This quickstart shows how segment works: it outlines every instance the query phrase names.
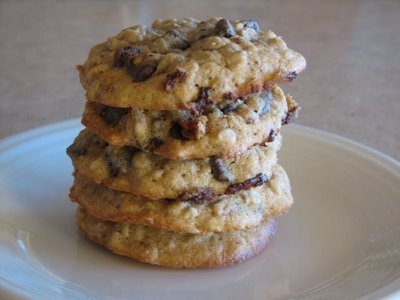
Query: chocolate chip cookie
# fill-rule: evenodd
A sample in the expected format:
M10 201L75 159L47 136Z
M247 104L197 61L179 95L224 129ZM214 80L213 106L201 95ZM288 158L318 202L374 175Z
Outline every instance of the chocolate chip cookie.
M187 160L181 161L171 160L154 154L150 152L144 152L129 146L115 146L108 144L93 133L86 129L81 132L67 151L76 170L97 183L102 183L116 190L123 191L153 199L177 199L194 201L199 198L213 200L217 195L226 194L232 194L264 184L272 174L272 169L277 163L276 151L272 147L256 146L244 152L240 157L233 159L206 158L197 160ZM280 143L280 136L278 136L273 143Z
M149 27L139 25L127 28L105 42L94 46L90 51L87 61L78 67L81 82L86 92L87 100L114 107L130 107L138 109L166 110L189 109L197 110L206 104L224 101L234 101L241 97L268 89L277 83L293 80L306 66L305 59L298 53L288 48L285 42L271 30L263 31L255 20L232 20L217 18L201 21L192 18L176 19L157 20Z
M236 231L225 233L205 233L201 234L181 233L154 228L146 226L105 221L91 215L79 207L77 213L77 223L82 232L92 240L104 246L116 254L127 256L146 263L162 266L177 268L212 268L233 265L258 254L264 249L276 229L275 221L271 220L260 225L248 231Z
M270 180L262 185L248 190L243 190L235 194L217 196L213 202L203 201L182 201L169 199L161 200L153 200L128 193L115 191L101 184L97 184L80 174L76 172L74 183L71 189L70 196L71 200L77 203L91 214L101 219L117 222L139 224L169 230L192 233L217 232L227 232L241 230L247 230L258 225L265 220L273 218L286 212L293 203L289 180L283 168L278 165L274 167L273 174Z
M81 122L89 129L97 134L107 142L114 145L129 145L139 148L144 151L152 151L157 154L172 159L193 159L214 156L225 158L232 158L239 155L255 144L264 144L272 141L279 132L282 123L287 123L295 118L294 110L299 108L297 104L290 96L285 96L280 87L274 87L269 91L253 95L243 99L237 99L236 102L229 101L206 105L201 114L195 114L190 110L162 111L112 107L88 101ZM288 118L289 105L292 109L290 118Z

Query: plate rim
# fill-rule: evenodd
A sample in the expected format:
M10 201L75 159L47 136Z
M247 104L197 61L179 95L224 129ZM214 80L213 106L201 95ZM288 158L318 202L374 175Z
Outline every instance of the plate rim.
M400 161L388 155L369 146L334 133L299 124L292 124L283 130L298 134L305 135L328 144L334 145L348 151L355 152L367 159L374 161L394 175L400 177ZM3 152L8 151L17 146L31 141L39 137L74 128L78 129L83 127L79 118L75 118L41 126L15 134L0 139L0 157ZM385 297L385 299L395 299L400 297L400 277L385 286L376 290L361 298L366 299L371 296L376 297ZM0 295L7 295L7 297L14 297L11 299L24 299L23 297L28 296L22 290L0 277Z

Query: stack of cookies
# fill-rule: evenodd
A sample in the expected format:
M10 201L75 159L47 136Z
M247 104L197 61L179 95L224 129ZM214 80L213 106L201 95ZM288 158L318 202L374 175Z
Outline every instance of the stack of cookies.
M261 31L255 20L232 20L213 18L203 22L190 18L179 20L156 20L150 28L140 25L128 28L103 43L93 47L85 64L78 67L87 100L82 120L86 127L67 150L74 166L74 183L70 192L70 199L79 204L77 215L78 226L86 236L116 253L134 258L143 262L176 268L217 267L238 263L261 252L275 231L275 217L288 211L293 203L288 177L277 161L277 153L281 145L280 127L296 118L299 107L291 97L284 94L276 84L293 80L305 67L305 60L301 55L288 48L283 40L270 31Z

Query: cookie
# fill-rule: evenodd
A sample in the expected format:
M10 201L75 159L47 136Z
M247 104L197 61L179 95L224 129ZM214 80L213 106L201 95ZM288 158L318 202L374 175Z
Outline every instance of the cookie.
M113 189L130 193L153 199L175 199L186 200L207 199L214 202L216 195L237 193L241 190L261 185L267 181L272 174L272 169L277 161L276 151L270 147L256 146L248 150L237 159L229 159L207 158L196 160L186 160L180 161L167 159L149 152L144 152L129 146L116 146L110 145L86 129L81 132L67 151L76 170L97 183L103 183ZM274 143L280 141L279 135Z
M91 49L87 61L77 67L82 85L86 91L86 99L115 107L130 107L138 109L166 110L189 109L198 110L206 104L235 99L267 89L277 83L293 80L306 66L305 59L298 53L288 48L283 40L271 31L261 31L255 20L232 20L213 18L203 22L191 18L179 20L175 19L157 20L149 27L139 25L128 28Z
M226 233L210 233L200 234L180 233L158 229L146 226L120 223L101 220L91 215L82 209L78 208L77 213L77 223L82 232L90 239L104 246L116 254L127 256L146 263L175 268L212 268L233 265L256 255L264 249L276 228L274 220L267 222L249 231L237 231Z
M166 200L153 200L128 193L115 191L103 185L99 185L76 172L74 183L70 192L70 197L72 201L77 203L91 214L101 219L118 222L138 224L169 230L193 233L216 232L225 232L249 229L258 225L263 221L273 218L286 212L293 203L289 180L285 172L281 166L277 165L274 169L271 179L263 185L249 190L245 190L233 195L224 195L217 197L215 203Z
M288 105L298 109L298 105L290 96L286 97L280 88L275 87L269 92L250 96L246 99L226 103L212 104L206 106L202 115L195 116L188 110L168 111L144 110L125 108L118 108L107 106L93 102L87 102L81 122L89 129L97 134L107 142L114 145L129 145L139 148L144 151L152 151L157 154L172 159L194 159L214 156L226 158L231 158L239 155L255 144L261 144L272 141L280 130L282 122L292 121L295 115L288 119Z

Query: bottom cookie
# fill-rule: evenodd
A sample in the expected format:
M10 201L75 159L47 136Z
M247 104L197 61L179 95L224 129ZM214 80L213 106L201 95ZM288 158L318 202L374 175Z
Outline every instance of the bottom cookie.
M82 232L92 240L104 246L115 253L133 258L142 262L163 266L177 268L211 268L232 265L259 254L265 247L271 237L275 232L276 226L273 220L262 224L249 231L238 231L226 233L213 233L199 234L181 233L157 229L148 226L119 223L101 220L89 214L82 208L77 209L77 223Z

